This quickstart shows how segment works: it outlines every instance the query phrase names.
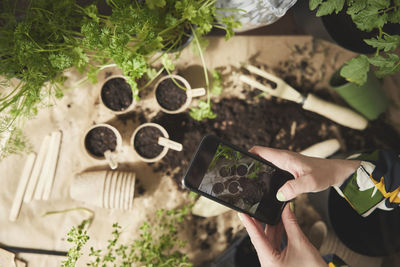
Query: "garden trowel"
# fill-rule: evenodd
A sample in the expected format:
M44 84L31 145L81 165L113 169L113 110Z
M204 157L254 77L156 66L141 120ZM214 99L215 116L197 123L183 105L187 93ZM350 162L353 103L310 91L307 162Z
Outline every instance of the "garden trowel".
M302 105L303 109L311 111L319 114L337 123L354 129L363 130L367 127L368 120L356 112L350 109L324 100L310 93L306 96L301 95L298 91L293 88L281 79L252 65L243 65L249 72L262 77L276 84L276 88L273 88L266 85L262 84L249 76L243 75L239 76L241 81L251 86L261 90L273 96L293 101Z

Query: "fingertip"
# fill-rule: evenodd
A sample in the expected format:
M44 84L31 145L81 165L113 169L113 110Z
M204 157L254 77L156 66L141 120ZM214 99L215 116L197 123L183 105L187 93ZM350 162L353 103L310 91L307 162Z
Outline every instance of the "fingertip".
M251 153L258 154L256 153L259 147L258 146L254 146L248 150L250 153Z
M277 201L278 199L281 203L282 202L286 201L286 197L285 196L282 192L283 191L278 191L276 195Z

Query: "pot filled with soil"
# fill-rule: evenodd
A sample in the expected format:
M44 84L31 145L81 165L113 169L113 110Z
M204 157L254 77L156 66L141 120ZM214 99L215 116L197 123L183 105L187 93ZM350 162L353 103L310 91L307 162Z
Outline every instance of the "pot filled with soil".
M118 154L121 148L122 144L122 138L118 130L110 125L106 124L98 124L93 126L87 130L84 136L83 145L87 154L92 158L98 160L107 161L111 168L112 169L116 169L118 165Z
M102 86L100 94L100 98L101 102L105 107L111 111L116 114L123 114L128 112L132 110L136 103L135 99L133 95L131 86L127 83L126 79L122 76L112 76L107 78Z
M248 170L248 166L245 165L245 164L241 164L236 167L236 171L237 175L241 176L245 176L247 174Z
M188 81L181 76L175 75L170 75L162 78L156 83L154 92L156 100L162 111L166 113L174 114L182 112L186 110L189 106L191 102L193 97L197 97L205 95L206 92L204 88L200 88L192 89Z
M376 120L381 113L385 112L388 106L388 102L387 98L385 94L381 89L381 84L380 82L372 71L369 71L366 83L361 86L347 81L340 75L340 69L331 76L329 83L330 87L337 91L342 98L352 107L363 115L370 120Z
M182 145L169 139L168 133L163 127L158 124L154 123L144 123L136 129L132 135L131 140L131 145L134 150L136 154L142 161L147 162L155 162L159 160L164 157L167 153L170 148L177 151L182 151Z

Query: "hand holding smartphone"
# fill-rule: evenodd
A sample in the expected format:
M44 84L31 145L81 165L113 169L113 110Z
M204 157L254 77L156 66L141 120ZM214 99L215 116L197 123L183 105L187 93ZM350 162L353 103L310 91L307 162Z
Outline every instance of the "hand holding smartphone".
M276 194L279 188L287 181L294 178L292 174L277 167L271 163L255 155L241 149L215 136L210 135L203 138L195 154L183 179L184 186L193 191L235 210L245 213L257 219L262 222L272 225L278 223L285 203L281 202L276 199Z

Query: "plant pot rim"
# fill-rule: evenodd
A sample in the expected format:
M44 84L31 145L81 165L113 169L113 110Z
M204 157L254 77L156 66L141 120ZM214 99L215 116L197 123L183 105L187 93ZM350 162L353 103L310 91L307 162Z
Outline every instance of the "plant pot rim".
M105 127L111 130L112 130L116 137L117 144L114 152L119 153L122 147L122 139L121 135L118 130L114 127L108 124L104 123L98 123L100 124L96 124L88 128L85 132L82 139L81 144L85 151L85 152L90 158L98 160L105 162L107 162L106 158L104 156L102 157L98 157L90 153L86 147L85 141L86 139L87 134L93 129L99 127Z
M158 80L154 87L154 97L156 101L157 104L162 111L169 114L175 114L183 112L188 108L192 100L192 95L191 91L192 89L188 81L183 77L179 75L173 74L169 75L167 75L163 77ZM175 110L168 110L161 106L157 98L156 92L158 87L162 81L173 78L180 81L181 81L186 89L185 94L186 92L186 101L179 109Z
M146 158L140 155L136 150L134 144L135 139L137 134L140 129L147 127L154 127L160 130L165 138L169 138L168 132L165 129L165 128L160 125L156 123L144 123L137 127L133 133L130 140L130 144L134 152L138 158L143 161L149 163L156 162L162 159L167 153L169 149L169 148L164 146L163 149L160 154L153 158Z
M132 91L132 103L124 110L120 111L116 111L108 107L104 102L102 96L102 91L104 87L105 84L109 81L116 78L121 78L127 81L127 77L121 74L115 74L106 78L101 85L100 89L99 98L102 105L108 110L117 115L120 115L125 114L133 110L137 103L136 104L136 99Z
M183 43L181 45L171 49L172 50L165 49L165 47L161 48L161 51L170 54L175 53L181 51L189 45L192 41L194 37L192 30L191 29L189 38ZM195 30L197 27L197 26L192 24L192 26Z

